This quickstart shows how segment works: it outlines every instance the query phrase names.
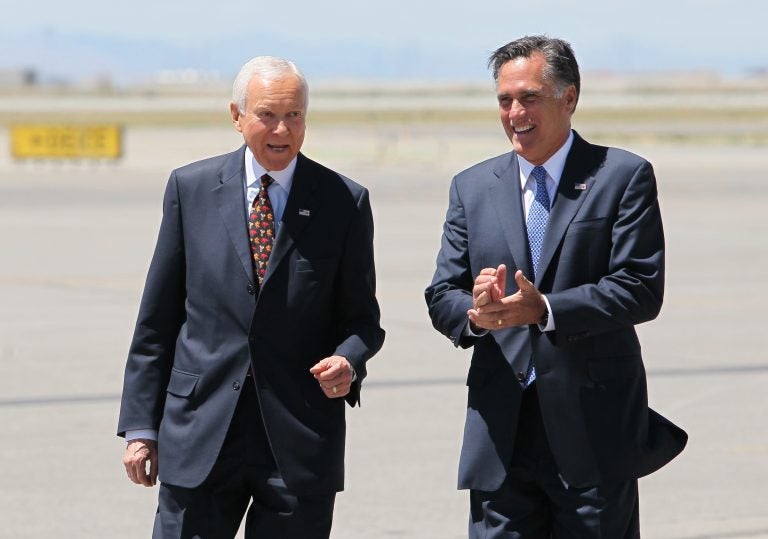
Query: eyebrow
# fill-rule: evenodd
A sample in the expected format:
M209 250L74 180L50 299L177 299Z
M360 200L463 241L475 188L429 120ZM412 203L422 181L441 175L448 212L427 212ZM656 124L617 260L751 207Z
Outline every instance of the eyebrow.
M540 89L526 89L520 92L514 92L522 98L530 96L542 96L546 94ZM504 93L500 93L496 95L498 100L513 98L513 94L508 92Z

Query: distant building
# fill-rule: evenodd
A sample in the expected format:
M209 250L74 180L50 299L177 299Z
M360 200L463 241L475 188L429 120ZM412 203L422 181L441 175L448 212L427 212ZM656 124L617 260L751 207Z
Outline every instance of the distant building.
M35 70L21 68L19 69L0 69L0 88L5 89L12 89L33 86L38 84L38 76Z
M218 71L209 71L189 68L191 69L170 69L157 71L153 78L153 82L158 85L165 86L188 86L215 85L221 83L223 79Z

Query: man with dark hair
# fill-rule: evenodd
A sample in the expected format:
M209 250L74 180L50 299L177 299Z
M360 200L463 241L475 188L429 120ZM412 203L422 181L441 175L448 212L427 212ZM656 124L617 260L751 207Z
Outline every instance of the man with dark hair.
M153 538L233 538L245 514L245 537L325 539L330 535L335 494L344 488L345 403L357 405L367 362L381 347L384 338L375 291L372 214L367 189L299 153L304 139L308 93L306 80L293 63L275 57L257 57L243 66L234 83L230 111L234 127L246 143L236 151L174 170L166 188L163 217L126 366L118 433L128 439L122 462L131 481L150 487L161 480Z
M459 488L471 489L469 535L474 538L639 538L637 479L660 468L681 452L688 438L684 432L648 407L645 373L634 325L656 318L662 303L664 279L664 240L653 168L643 159L626 151L589 144L571 129L571 118L580 94L578 63L568 42L542 36L527 36L499 48L491 57L501 121L514 151L472 166L454 177L435 275L425 294L433 325L457 346L474 348L468 375L468 407L459 471Z

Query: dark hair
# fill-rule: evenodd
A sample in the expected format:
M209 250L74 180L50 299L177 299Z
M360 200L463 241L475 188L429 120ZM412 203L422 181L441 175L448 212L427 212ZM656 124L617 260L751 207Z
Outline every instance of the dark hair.
M553 80L559 92L564 91L569 85L575 85L578 100L580 89L580 77L578 64L570 44L563 40L540 35L522 37L499 48L489 57L488 66L492 68L494 81L498 81L498 75L503 65L512 60L519 58L528 58L535 53L541 53L545 58L547 67L544 74L545 78Z

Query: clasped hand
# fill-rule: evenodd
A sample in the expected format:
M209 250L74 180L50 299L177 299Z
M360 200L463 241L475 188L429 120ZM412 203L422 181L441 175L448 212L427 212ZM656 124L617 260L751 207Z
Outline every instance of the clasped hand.
M526 277L521 270L516 271L514 279L519 289L514 294L507 296L505 291L507 270L505 265L501 264L496 268L483 268L475 280L472 292L473 298L473 308L466 312L473 329L478 328L488 330L492 330L538 323L547 309L542 295Z

